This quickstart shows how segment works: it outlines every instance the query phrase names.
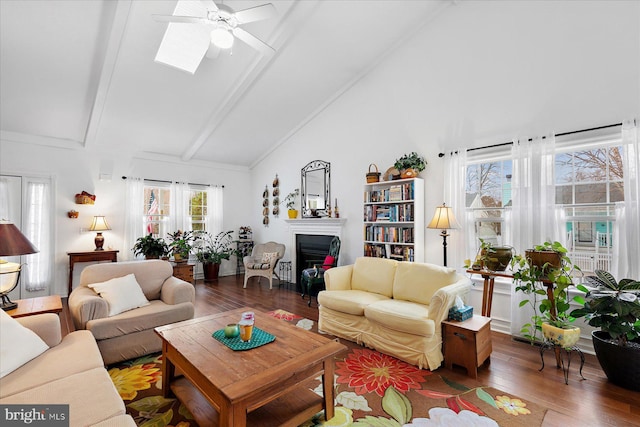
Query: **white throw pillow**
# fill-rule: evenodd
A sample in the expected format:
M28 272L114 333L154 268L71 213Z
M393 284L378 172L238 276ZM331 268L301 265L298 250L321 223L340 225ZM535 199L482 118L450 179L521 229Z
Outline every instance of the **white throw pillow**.
M97 293L109 304L109 311L108 316L110 317L132 309L142 307L150 304L143 292L133 273L126 276L115 278L104 282L89 284L88 287L93 289Z
M0 379L46 351L49 347L35 332L23 326L17 321L0 309Z

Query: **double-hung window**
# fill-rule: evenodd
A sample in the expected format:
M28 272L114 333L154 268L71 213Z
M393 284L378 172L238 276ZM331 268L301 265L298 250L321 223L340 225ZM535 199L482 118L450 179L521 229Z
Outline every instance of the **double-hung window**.
M144 187L143 202L141 215L142 215L146 234L152 234L157 237L164 237L168 233L174 230L170 229L169 219L172 214L171 209L171 193L169 185L163 185L155 182L149 184L145 183Z
M599 269L610 270L613 242L613 230L615 219L615 202L624 201L623 182L623 151L620 145L620 133L589 136L578 134L562 139L558 138L555 159L555 174L556 204L562 207L566 222L566 241L572 260L584 270L589 272Z
M488 159L486 155L476 156L468 155L465 180L465 203L467 232L474 236L476 247L471 249L477 251L481 240L497 245L510 244L504 239L511 205L511 186L512 162L507 148L500 153L495 153Z

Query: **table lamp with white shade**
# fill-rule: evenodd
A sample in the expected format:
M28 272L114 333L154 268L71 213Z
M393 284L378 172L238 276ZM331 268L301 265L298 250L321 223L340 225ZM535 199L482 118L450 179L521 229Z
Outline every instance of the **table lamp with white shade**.
M37 253L38 249L28 240L12 222L5 220L0 220L0 257L5 256L16 256ZM4 310L10 310L17 307L17 303L12 302L9 298L8 294L15 289L19 282L22 264L9 262L0 258L0 293L1 303L0 307Z

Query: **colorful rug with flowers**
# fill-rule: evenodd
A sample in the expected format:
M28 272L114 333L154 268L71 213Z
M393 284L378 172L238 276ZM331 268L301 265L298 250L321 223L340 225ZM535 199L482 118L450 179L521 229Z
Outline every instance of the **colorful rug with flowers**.
M477 385L471 386L454 381L447 377L448 371L441 369L435 372L420 369L387 355L341 340L349 348L345 354L336 358L336 399L335 418L325 422L321 412L305 423L301 427L329 426L416 427L452 426L541 426L546 410L540 406L493 388ZM127 411L135 420L138 426L151 427L198 427L189 411L176 399L161 397L161 354L155 354L114 365L109 368L109 373L125 404ZM283 310L275 310L268 314L308 330L318 331L314 322ZM322 395L320 377L305 386Z

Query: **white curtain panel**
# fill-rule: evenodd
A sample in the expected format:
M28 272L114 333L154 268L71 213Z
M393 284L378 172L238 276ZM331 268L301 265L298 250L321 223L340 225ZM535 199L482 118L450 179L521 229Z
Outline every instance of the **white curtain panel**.
M640 146L638 138L638 130L637 123L633 120L623 122L622 131L624 201L616 204L614 234L612 273L618 280L625 278L640 279Z
M206 228L214 237L223 230L223 188L219 186L212 186L207 189L207 205Z
M450 230L448 240L448 266L458 269L463 269L464 260L474 256L473 252L475 248L473 241L473 233L466 233L467 226L472 218L467 218L466 205L466 193L465 189L467 153L466 148L457 148L459 149L445 155L444 168L445 172L444 187L444 202L451 207L456 218L461 228L456 230ZM431 217L426 217L428 222Z
M535 138L530 141L523 140L513 145L512 151L513 163L512 192L512 243L518 253L522 253L536 244L556 240L562 243L564 233L559 232L562 228L561 215L555 205L554 154L555 139L553 135ZM513 285L511 303L512 301L511 328L512 335L522 336L520 330L524 324L529 323L533 312L526 307L519 307L520 302L524 299L522 293L516 293Z
M170 210L171 214L170 219L169 232L182 231L187 231L192 229L191 218L189 215L189 205L191 200L192 192L187 182L173 182L170 187L171 195Z
M41 291L48 288L52 279L53 262L52 257L52 223L51 218L52 210L52 184L50 179L26 178L25 203L26 210L24 227L25 235L29 240L40 252L24 256L26 264L23 268L23 278L26 291Z
M120 253L121 259L126 261L135 259L132 249L136 242L137 238L144 236L146 232L144 228L144 182L142 178L134 177L128 177L126 181L125 198L125 208L124 249Z

